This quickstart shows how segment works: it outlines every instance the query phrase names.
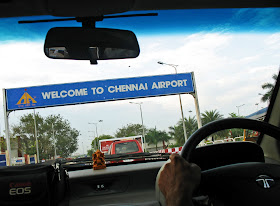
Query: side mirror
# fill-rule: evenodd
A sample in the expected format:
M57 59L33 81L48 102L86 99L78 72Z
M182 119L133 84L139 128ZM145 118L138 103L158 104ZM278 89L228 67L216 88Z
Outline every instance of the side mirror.
M140 51L137 39L134 33L130 31L126 30L99 28L66 27L57 27L49 30L46 37L45 41L44 50L46 56L50 58L57 59L65 59L86 60L90 60L91 64L97 64L97 60L121 59L130 58L135 58L139 55Z

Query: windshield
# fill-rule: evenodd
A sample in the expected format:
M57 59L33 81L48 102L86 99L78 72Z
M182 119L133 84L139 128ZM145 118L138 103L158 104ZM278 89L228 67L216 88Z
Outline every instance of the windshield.
M47 58L44 53L44 42L48 30L54 27L81 27L81 23L73 21L21 24L17 21L28 20L50 19L55 18L50 16L11 18L1 19L0 43L1 63L2 71L0 85L3 89L21 88L19 96L14 100L16 108L8 112L9 128L3 113L0 118L1 151L4 166L7 153L6 135L9 130L11 149L11 166L46 161L56 158L72 159L84 157L91 158L93 153L100 149L107 158L108 154L149 153L178 153L190 135L203 125L215 120L231 117L247 117L261 119L265 116L272 89L279 71L280 27L280 8L247 9L222 9L154 11L158 16L105 19L95 25L99 28L111 28L129 30L135 33L141 51L137 58L114 60L98 60L98 64L92 64L87 60L68 60ZM231 129L214 134L206 139L201 145L238 141L257 141L259 132L240 129ZM67 98L72 99L90 94L101 98L95 102L68 103L64 106L56 102ZM102 82L108 83L116 80L117 84L101 87L78 88L75 83ZM136 84L134 80L140 78L152 78L150 83ZM157 95L152 92L158 89L171 89L171 93ZM176 72L181 79L173 80L157 80L163 76L173 77ZM40 98L46 101L52 101L55 105L39 106ZM41 90L42 96L33 95L31 87ZM108 152L114 148L111 144L117 139L128 142L115 143L115 153ZM50 49L50 53L65 54L61 49ZM193 91L187 91L185 87L192 80ZM53 89L47 92L40 89L51 84ZM137 98L125 95L132 91L138 94ZM105 91L112 96L107 99L102 95ZM68 84L67 89L59 89L60 85ZM125 14L139 14L144 12L125 12ZM147 92L144 97L141 92ZM190 79L186 80L188 74Z

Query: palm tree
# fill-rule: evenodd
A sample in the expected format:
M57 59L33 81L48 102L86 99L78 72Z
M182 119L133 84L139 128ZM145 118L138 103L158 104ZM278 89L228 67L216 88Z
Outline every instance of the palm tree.
M177 145L183 145L185 142L184 134L183 129L182 119L174 126L169 127L169 132L170 136L174 138L176 141ZM185 122L187 137L191 136L191 134L195 132L197 129L197 123L195 117L189 117L187 120L185 117Z
M229 117L232 118L238 118L239 116L234 112L230 113L229 112Z
M275 82L276 82L278 76L275 73L272 77L274 81L274 83L266 83L262 85L262 89L268 89L268 91L262 96L261 101L264 102L270 101L272 94L273 91L275 86Z
M223 118L223 115L221 114L215 109L215 110L206 111L203 113L202 114L202 124L204 125L213 121L219 120ZM225 137L227 135L227 131L223 130L225 131L221 131L211 135L212 141L214 141L214 139L219 139Z
M216 109L214 110L206 111L203 113L202 114L202 124L204 125L208 123L213 121L222 119L223 118L223 114L222 116Z
M150 144L154 144L156 146L156 150L158 149L157 147L159 142L163 142L164 145L164 142L169 140L170 139L172 138L164 131L157 130L155 127L154 129L150 129L145 137L147 143Z
M227 132L228 134L227 136L231 137L235 138L233 137L238 137L243 135L243 129L238 128L234 128L226 131L229 131ZM238 116L236 113L232 112L233 113L229 113L229 117L231 118L235 118L244 117L242 116Z

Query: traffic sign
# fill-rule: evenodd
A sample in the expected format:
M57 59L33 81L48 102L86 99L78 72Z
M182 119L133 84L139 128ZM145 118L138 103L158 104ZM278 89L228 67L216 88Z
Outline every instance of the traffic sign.
M81 82L63 84L36 86L32 87L5 89L6 95L7 111L47 107L87 103L111 101L126 99L131 99L167 95L189 93L194 93L194 88L192 78L192 73L182 73L178 74L175 74L152 76L115 79Z

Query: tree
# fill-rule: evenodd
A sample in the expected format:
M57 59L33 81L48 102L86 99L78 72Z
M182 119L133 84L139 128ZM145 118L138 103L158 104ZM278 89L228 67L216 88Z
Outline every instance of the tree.
M98 149L99 147L99 140L108 139L110 139L115 138L113 136L109 135L103 135L105 134L101 135L97 138L97 137L92 140L91 146L93 150L94 151Z
M243 135L243 129L238 128L234 128L229 130L228 131L228 136L234 138L234 137L238 137ZM234 118L242 117L244 116L239 116L235 113L233 112L229 114L229 117Z
M175 126L171 127L169 127L169 133L176 141L176 145L178 145L182 146L185 142L185 140L183 128L183 125L182 118ZM185 118L185 122L187 137L190 137L197 129L198 128L196 119L194 118L196 117L188 117L188 119Z
M153 129L149 129L149 130L146 136L145 137L147 143L150 144L155 144L156 148L157 151L158 148L157 147L159 142L163 142L163 144L170 139L172 138L166 133L168 132L158 130L155 128Z
M114 137L110 135L106 135L105 134L101 135L96 139L101 140L106 139L110 139L114 138Z
M79 135L79 131L71 127L69 121L64 119L59 115L50 115L45 118L36 113L37 135L40 159L47 159L54 156L55 144L56 146L56 150L58 155L62 157L67 157L78 149L78 143L77 139ZM20 136L22 143L22 148L26 154L36 154L36 145L34 132L34 117L31 113L20 117L20 121L19 125L12 126L12 134L15 136ZM54 139L53 134L52 123L54 127Z
M94 152L94 150L92 149L88 150L87 151L87 156L92 157L92 155Z
M32 114L28 114L20 117L20 122L18 126L14 125L11 129L12 129L12 135L15 136L20 136L22 144L22 149L24 153L31 155L36 154L36 146L34 124L34 118ZM40 115L36 114L35 117L36 117L37 129L37 136L39 144L39 149L40 154L50 153L52 151L47 151L51 149L50 148L51 143L48 141L45 147L40 147L41 146L41 142L45 142L43 139L45 138L40 134L43 134L42 127L43 129L43 119ZM52 153L52 157L53 155L55 153Z
M216 109L214 110L206 111L203 113L202 114L202 124L204 125L208 123L213 121L222 119L223 118L223 114L222 116Z
M275 82L277 81L277 75L275 74L274 73L272 77L274 81L274 83L265 83L262 85L262 89L268 89L268 91L262 96L261 101L264 102L270 101L272 94L273 91L275 86Z
M213 121L214 121L218 120L223 119L223 115L222 115L215 109L216 110L211 110L207 111L207 110L203 113L202 114L202 124L204 125ZM224 131L220 131L215 133L211 135L212 141L214 141L214 139L220 139L228 136L228 130L222 130Z
M169 127L169 134L172 138L176 140L176 145L178 145L182 146L184 143L185 142L184 137L183 126L179 123L183 121L179 121L176 125L172 126Z
M115 134L115 135L117 138L121 137L125 137L141 135L143 134L142 125L140 124L127 124L127 125L123 127L118 129ZM144 129L145 135L147 130L144 125Z
M238 118L239 117L236 113L232 112L233 113L229 113L229 117L232 118Z
M232 138L243 136L243 134L244 130L239 128L234 128L228 131L231 131L231 135L228 136Z

